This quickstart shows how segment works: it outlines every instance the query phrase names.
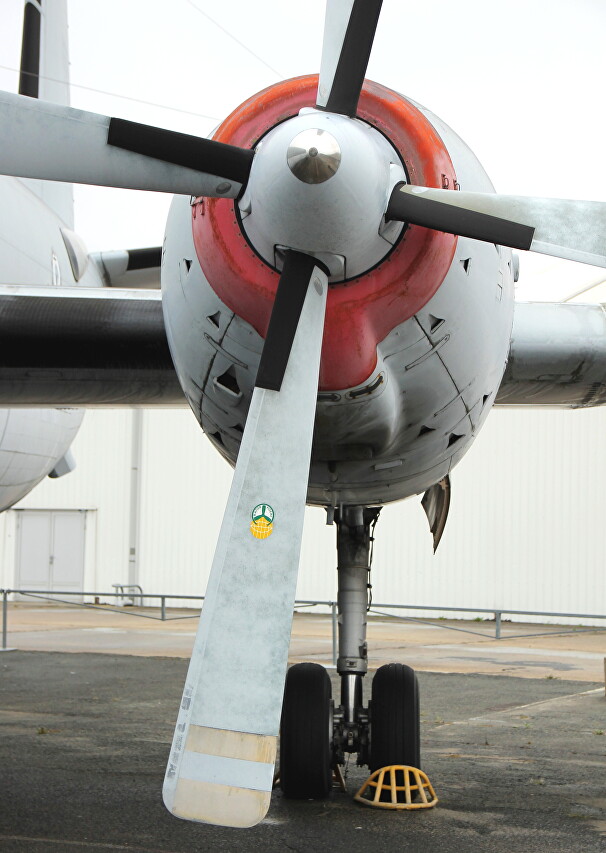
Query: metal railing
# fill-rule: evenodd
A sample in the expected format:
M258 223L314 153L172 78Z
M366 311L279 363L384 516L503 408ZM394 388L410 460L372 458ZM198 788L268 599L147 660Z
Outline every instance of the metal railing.
M87 592L10 589L0 590L2 597L2 643L0 651L8 650L8 596L15 594L39 600L114 613L161 621L171 621L198 618L199 613L175 616L167 616L166 600L191 601L204 601L205 596L196 596L176 594L145 594L143 598L159 600L160 616L136 612L131 609L113 608L97 603L67 601L57 596L69 596L88 597L97 602L102 598L123 598L124 592ZM483 621L495 621L494 637L498 640L502 638L502 614L510 616L541 616L553 618L606 620L606 614L588 614L485 608L389 604L376 603L369 608L369 613L380 616L486 637L486 632L444 624L440 621L424 619L412 616L401 616L383 611L402 610L465 613L491 614L492 618ZM322 606L330 609L332 629L332 651L333 665L337 664L338 650L338 610L336 601L320 600L296 600L294 610L311 607ZM570 634L606 630L606 622L603 627L573 627L565 630L545 631L529 634L508 634L506 639Z
M118 590L124 599L130 599L139 598L139 606L143 608L143 588L138 584L112 584L112 586L118 593Z

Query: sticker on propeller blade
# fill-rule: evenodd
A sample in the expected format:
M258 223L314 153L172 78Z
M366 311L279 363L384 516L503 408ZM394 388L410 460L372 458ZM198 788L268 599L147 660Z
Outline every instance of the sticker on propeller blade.
M250 527L251 532L256 539L266 539L272 534L273 530L274 510L269 504L259 504L253 509Z

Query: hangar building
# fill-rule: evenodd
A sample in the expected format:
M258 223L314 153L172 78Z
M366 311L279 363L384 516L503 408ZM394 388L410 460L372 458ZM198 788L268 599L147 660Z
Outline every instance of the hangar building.
M606 477L606 411L552 411L500 409L492 412L484 429L463 462L453 471L450 518L436 556L419 497L385 507L379 520L372 575L374 601L432 607L491 608L583 614L606 614L603 531L606 505L603 488ZM231 479L231 470L206 439L188 410L89 410L72 449L77 461L76 471L58 480L46 480L14 508L0 516L1 587L111 592L114 584L140 584L145 594L203 595ZM327 527L323 509L307 508L297 598L332 601L336 594L335 527ZM597 620L536 617L536 621L605 624Z

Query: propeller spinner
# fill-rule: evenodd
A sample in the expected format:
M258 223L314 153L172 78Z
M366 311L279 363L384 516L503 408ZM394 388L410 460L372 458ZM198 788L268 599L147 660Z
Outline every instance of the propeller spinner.
M402 225L386 240L382 235L386 204L395 185L406 177L399 155L383 135L363 121L307 108L298 115L274 127L257 146L248 185L239 203L241 226L250 243L268 265L280 269L282 252L291 249L312 255L325 263L333 282L360 275L377 264L389 253Z

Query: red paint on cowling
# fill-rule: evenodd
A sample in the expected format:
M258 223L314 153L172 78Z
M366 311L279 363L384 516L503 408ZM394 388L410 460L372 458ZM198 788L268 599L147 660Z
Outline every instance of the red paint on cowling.
M436 292L444 279L454 256L457 238L451 235L411 225L394 250L373 270L345 283L331 285L328 295L320 375L320 391L340 390L361 384L372 374L377 362L377 345L392 330L420 310ZM242 233L235 212L234 201L227 199L206 199L201 210L196 204L193 209L193 236L198 258L208 280L219 297L236 313L265 337L280 275L266 265L251 248ZM358 116L380 130L400 153L412 184L442 188L444 175L453 188L456 180L454 168L444 144L432 126L418 109L395 92L370 81L366 81L359 100ZM302 107L314 106L318 79L317 74L289 80L266 89L242 104L219 126L214 139L249 149L273 126L297 114Z

